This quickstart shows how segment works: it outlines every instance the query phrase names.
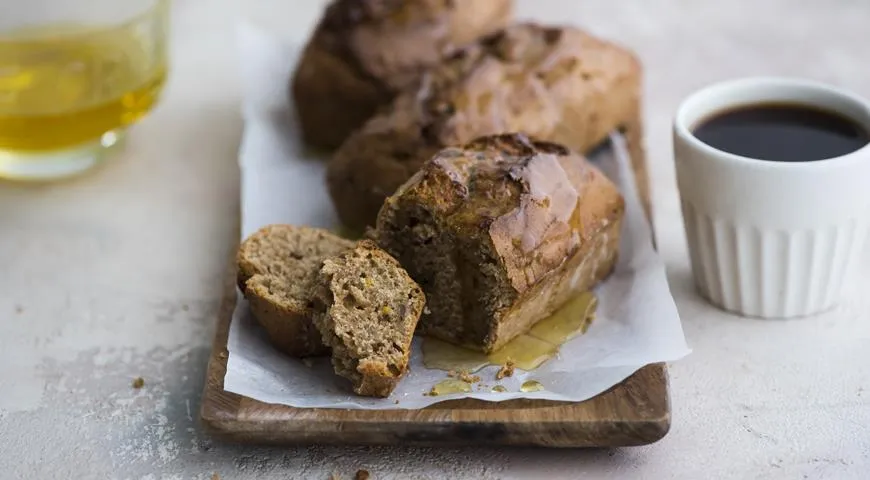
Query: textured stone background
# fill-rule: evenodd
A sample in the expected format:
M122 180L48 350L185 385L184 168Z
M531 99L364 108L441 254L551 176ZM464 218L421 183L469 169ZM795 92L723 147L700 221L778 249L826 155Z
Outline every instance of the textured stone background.
M226 261L236 240L238 183L235 155L241 133L232 23L243 15L301 43L324 2L305 0L283 1L175 0L172 74L164 103L133 132L121 157L88 177L40 188L0 183L0 478L90 478L207 479L216 471L225 479L326 478L334 472L347 479L359 468L367 468L378 478L784 478L865 479L870 466L870 363L870 299L858 293L833 312L814 318L785 322L766 322L738 318L710 309L692 288L672 168L669 121L680 99L701 86L721 79L754 74L796 75L832 82L870 97L870 2L859 0L690 1L686 0L518 0L523 17L581 25L637 49L646 66L647 145L653 167L658 236L693 354L672 367L674 423L670 434L658 444L634 449L579 451L480 448L468 449L356 448L335 447L253 448L213 443L199 432L196 417ZM855 292L865 291L870 278L864 259ZM129 386L138 375L147 382L140 391Z

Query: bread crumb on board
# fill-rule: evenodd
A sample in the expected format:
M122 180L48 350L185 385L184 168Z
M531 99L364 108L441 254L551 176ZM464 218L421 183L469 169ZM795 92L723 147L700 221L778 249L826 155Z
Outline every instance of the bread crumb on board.
M132 382L132 388L137 389L141 389L144 385L145 383L143 378L141 377L136 377Z
M363 469L361 469L357 471L355 475L354 480L369 480L370 478L370 474L367 470Z
M514 370L514 362L509 359L506 362L499 370L496 374L496 380L501 380L506 377L512 377Z
M448 371L448 377L457 379L469 384L473 384L481 381L481 377L477 375L472 375L466 370L458 370L460 371L453 370Z

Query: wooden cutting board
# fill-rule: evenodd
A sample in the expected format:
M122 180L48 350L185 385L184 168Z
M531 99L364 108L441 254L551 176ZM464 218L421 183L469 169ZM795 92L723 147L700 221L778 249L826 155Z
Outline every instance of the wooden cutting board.
M643 368L618 385L592 399L579 403L530 400L491 402L470 399L446 401L420 410L382 410L378 411L287 407L264 403L224 391L223 384L227 363L227 338L236 296L233 274L229 280L220 311L217 331L208 367L201 409L201 419L206 430L213 436L233 442L285 444L299 443L441 445L450 446L473 444L532 445L556 447L634 446L656 442L668 432L670 424L670 409L666 366L660 363Z
M201 408L201 418L206 429L214 436L236 442L289 444L296 443L440 445L448 446L489 444L570 447L635 446L652 443L662 438L670 428L670 409L667 372L664 364L647 365L618 385L592 399L578 403L535 400L515 400L500 402L487 402L473 399L445 401L420 410L382 410L378 411L308 408L295 408L264 403L224 391L223 384L227 363L227 336L236 298L234 269L228 279L212 353L209 363ZM639 119L625 128L640 195L648 215L651 209L647 168L642 143L642 129Z

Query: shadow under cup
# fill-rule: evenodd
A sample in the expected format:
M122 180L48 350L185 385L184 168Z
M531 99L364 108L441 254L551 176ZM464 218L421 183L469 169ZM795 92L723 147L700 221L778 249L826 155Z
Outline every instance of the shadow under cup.
M870 149L868 145L843 156L815 161L783 162L747 158L714 148L698 139L692 132L699 124L721 112L762 104L783 104L808 107L841 115L870 132L870 104L858 96L820 83L786 78L748 78L712 85L691 95L679 107L673 127L675 164L684 222L694 278L700 293L716 306L742 315L766 318L785 318L809 315L829 309L837 304L863 251L870 220Z

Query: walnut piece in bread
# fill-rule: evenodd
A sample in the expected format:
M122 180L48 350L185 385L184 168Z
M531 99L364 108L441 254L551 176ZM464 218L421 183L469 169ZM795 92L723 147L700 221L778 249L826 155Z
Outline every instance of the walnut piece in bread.
M532 140L518 133L480 138L464 146L443 149L430 160L384 204L377 221L378 243L397 258L424 290L431 313L420 320L419 332L490 353L550 314L576 294L587 291L611 272L617 257L624 202L615 185L585 159L556 144Z
M312 323L311 298L316 278L323 260L351 248L355 244L337 236L328 231L314 228L275 224L263 227L243 241L237 253L237 282L248 301L252 314L266 331L272 343L282 352L295 357L326 355L330 351L323 343L319 332Z
M314 321L324 340L332 349L332 362L337 374L351 380L356 394L365 396L388 397L407 370L413 333L425 305L425 297L421 289L395 259L370 240L362 240L354 248L323 262L315 292L315 310Z
M506 26L512 15L512 0L335 0L330 3L304 51L290 84L304 139L310 145L333 150L383 105L387 104L400 90L416 82L423 70L435 64L456 49Z
M512 26L456 53L442 64L428 71L419 85L404 92L348 139L335 154L328 167L327 179L330 193L343 223L358 229L373 223L384 200L421 167L423 163L444 147L461 145L481 136L513 132L521 132L538 139L562 144L574 151L585 153L602 143L610 132L628 125L639 126L641 71L639 62L631 52L574 28L554 28L525 23ZM641 156L634 160L640 184L645 184L646 173Z

